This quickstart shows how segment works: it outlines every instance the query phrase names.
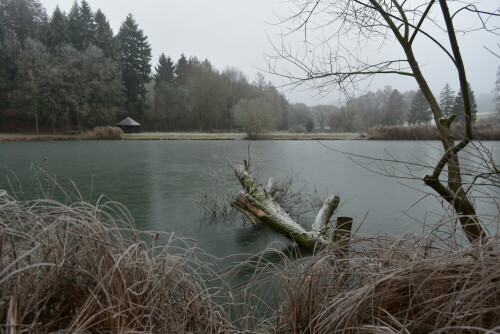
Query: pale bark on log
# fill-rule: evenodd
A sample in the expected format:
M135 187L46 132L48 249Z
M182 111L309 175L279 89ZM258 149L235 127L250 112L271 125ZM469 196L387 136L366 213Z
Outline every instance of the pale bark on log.
M330 197L327 199L318 213L314 222L312 226L312 231L317 233L323 236L325 236L328 230L328 223L333 213L337 207L339 203L340 199L337 195Z
M266 224L281 234L294 241L301 246L312 249L322 248L332 243L326 236L329 220L336 208L339 202L338 196L332 196L326 200L313 225L312 231L306 231L303 227L293 220L290 216L273 198L264 187L253 178L245 167L240 165L235 168L235 174L246 192L244 193L240 192L231 205L247 216L255 223L259 220Z

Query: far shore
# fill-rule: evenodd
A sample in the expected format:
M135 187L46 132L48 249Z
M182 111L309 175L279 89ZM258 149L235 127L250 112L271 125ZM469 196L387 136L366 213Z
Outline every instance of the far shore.
M123 140L246 140L246 133L212 133L190 132L141 132L143 133L123 134ZM262 134L260 140L352 140L367 139L366 134L360 133L331 133L327 132L301 133L279 132L273 132ZM74 134L70 135L64 134L56 134L42 133L38 134L30 133L0 133L0 142L40 141L62 141L85 140L81 134Z

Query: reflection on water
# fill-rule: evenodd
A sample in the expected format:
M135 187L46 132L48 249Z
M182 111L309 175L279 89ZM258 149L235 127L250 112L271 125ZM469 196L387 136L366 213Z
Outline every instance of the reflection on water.
M193 202L203 194L210 191L212 184L207 179L214 176L210 171L225 163L226 157L240 163L246 156L248 141L116 141L104 142L82 141L78 142L42 142L0 143L0 166L12 168L24 183L32 173L29 169L31 162L42 163L47 156L49 173L63 186L71 186L70 180L74 181L85 198L91 193L95 200L99 194L105 194L111 199L125 204L140 229L172 232L177 236L191 238L196 245L209 253L220 257L238 253L252 254L277 241L282 242L285 247L291 244L285 239L264 226L255 227L250 224L242 224L238 214L214 221L202 220L200 208ZM342 202L337 214L354 217L354 229L363 235L386 234L397 234L422 230L422 221L430 224L444 214L441 203L432 196L425 195L428 191L420 180L403 180L385 177L368 171L344 155L330 151L315 141L260 141L251 144L252 158L260 168L263 180L282 175L285 170L293 172L310 185L315 185L321 195L339 194ZM325 143L336 149L374 157L431 161L439 157L438 142L396 141L332 141ZM494 157L500 155L500 142L487 142L486 146L494 148ZM8 188L5 178L0 178L0 188ZM416 175L423 175L428 171L416 169ZM240 188L231 184L232 190L235 194Z

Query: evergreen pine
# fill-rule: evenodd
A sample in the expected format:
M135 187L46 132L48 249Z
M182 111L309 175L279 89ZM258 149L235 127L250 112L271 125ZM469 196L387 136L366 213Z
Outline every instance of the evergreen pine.
M404 123L405 109L405 105L403 97L398 91L399 90L394 90L388 100L385 106L386 111L384 121L383 119L383 124L388 126L395 125L401 125Z
M167 57L162 53L159 59L159 63L155 68L155 73L154 77L155 81L155 86L159 84L163 84L165 83L172 84L174 81L175 67L170 57Z
M106 57L114 59L116 55L117 50L116 41L113 35L113 32L111 28L108 20L104 13L99 9L98 9L95 14L96 29L95 38L95 45L101 49Z
M460 90L455 98L455 102L453 108L453 112L457 117L457 121L464 123L465 121L465 110L462 92ZM475 98L474 93L469 83L467 84L469 96L471 107L472 124L476 121L477 117L477 111L478 113L477 104Z
M178 60L175 67L176 84L179 86L183 86L187 83L189 68L188 60L182 53L181 56Z
M85 48L90 45L95 43L96 29L96 25L94 17L94 14L91 9L88 3L84 0L82 0L80 8L80 17L82 32L81 34L82 38L82 47Z
M150 61L151 59L151 48L147 40L147 36L144 35L143 30L139 29L137 24L130 13L121 26L117 37L119 44L119 60L125 88L125 105L128 111L141 115L145 107L145 100L146 90L145 86L150 80L149 76L151 69Z
M432 115L429 105L421 89L419 89L413 98L411 102L408 117L408 122L410 125L419 124L426 124L431 121Z
M60 9L57 5L53 13L49 23L48 32L48 47L53 49L62 44L68 42L67 29L67 18L65 14Z
M447 117L453 113L454 106L455 102L455 92L451 88L447 82L440 94L440 106L443 114Z
M67 29L69 41L73 47L74 47L78 50L83 50L83 23L81 17L80 8L76 0L75 0L70 11L68 15L68 31Z
M155 72L154 76L155 82L154 88L155 96L154 100L155 106L155 130L158 131L158 123L166 123L166 128L170 130L171 124L173 99L174 89L175 67L170 57L167 57L162 53L159 59L159 63L155 68Z

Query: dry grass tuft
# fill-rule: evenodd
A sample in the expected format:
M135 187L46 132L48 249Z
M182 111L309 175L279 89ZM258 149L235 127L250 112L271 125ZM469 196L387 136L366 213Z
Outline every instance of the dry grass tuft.
M301 268L288 271L284 302L277 315L277 332L286 333L497 333L500 325L500 236L490 237L482 246L475 245L455 251L430 247L426 240L409 238L390 242L377 239L363 242L362 251L352 251L349 258L340 258L331 248L315 258Z
M114 332L197 333L220 333L226 330L222 309L210 299L203 274L210 271L204 263L195 257L195 249L187 247L177 248L173 245L179 242L170 236L165 247L159 248L154 245L159 237L165 237L157 234L142 234L131 227L126 209L115 203L100 203L96 206L81 202L66 205L50 200L17 202L0 189L0 324L0 333L48 333L63 330L69 333L77 332L106 333Z
M98 126L93 129L82 134L82 139L91 140L118 140L123 139L124 134L123 130L117 127L107 126Z

